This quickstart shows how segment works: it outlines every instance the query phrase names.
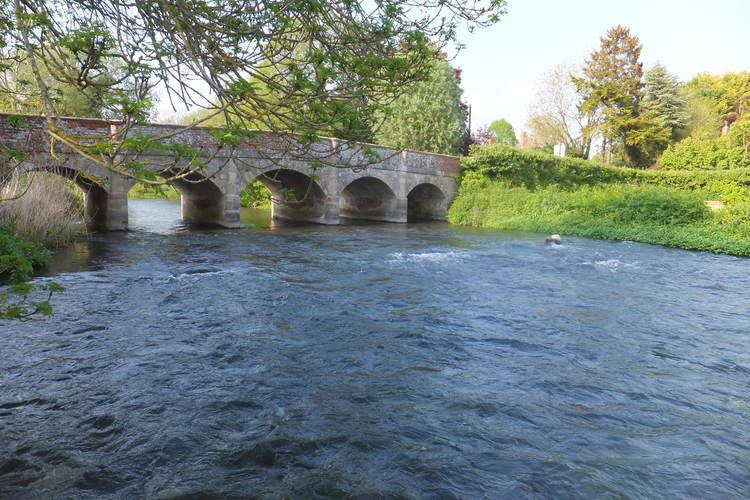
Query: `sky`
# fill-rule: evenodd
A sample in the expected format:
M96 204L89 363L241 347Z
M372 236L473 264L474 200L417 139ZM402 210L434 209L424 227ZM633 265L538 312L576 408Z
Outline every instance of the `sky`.
M609 28L618 24L629 27L643 44L642 59L646 68L658 62L683 81L701 72L719 73L750 70L750 0L508 0L508 13L494 26L459 38L468 47L456 56L452 64L461 69L464 101L472 105L472 130L503 117L511 122L518 134L523 130L528 117L528 110L540 81L548 70L559 64L582 64L589 54L599 46L599 41Z

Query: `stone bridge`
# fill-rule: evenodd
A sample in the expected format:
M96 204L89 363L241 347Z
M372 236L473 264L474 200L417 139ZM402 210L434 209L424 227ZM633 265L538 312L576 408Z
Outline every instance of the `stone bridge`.
M260 133L229 150L215 139L211 129L200 127L186 129L182 126L153 124L137 126L130 131L151 136L173 136L168 140L204 150L207 166L201 175L170 183L181 193L181 211L183 222L213 225L229 228L240 227L240 192L257 178L272 192L272 218L338 225L342 217L403 223L410 219L444 219L448 205L455 195L459 170L458 158L448 156L372 146L381 161L365 161L361 145L343 145L335 139L323 139L306 148L306 155L290 154L288 140L281 141L278 134ZM84 192L86 218L93 230L128 230L128 193L136 181L103 168L58 143L52 154L45 118L37 116L0 115L0 145L24 152L21 168L27 171L51 171L73 180ZM116 122L79 118L62 118L57 121L59 129L78 136L105 137L118 127ZM154 171L162 170L174 160L174 155L157 148L143 153L140 159L146 161ZM324 167L313 160L325 158Z

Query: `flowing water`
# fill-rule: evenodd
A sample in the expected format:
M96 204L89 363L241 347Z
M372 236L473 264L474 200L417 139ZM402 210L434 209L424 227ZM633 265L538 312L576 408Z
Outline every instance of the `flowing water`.
M237 231L187 230L178 226L179 205L161 201L131 202L131 233L95 235L57 254L50 273L68 289L57 297L52 318L22 323L0 323L0 498L329 498L527 498L568 497L653 498L742 498L750 490L750 260L630 243L567 238L561 247L545 247L543 235L464 230L443 224L367 224L336 227L256 224Z

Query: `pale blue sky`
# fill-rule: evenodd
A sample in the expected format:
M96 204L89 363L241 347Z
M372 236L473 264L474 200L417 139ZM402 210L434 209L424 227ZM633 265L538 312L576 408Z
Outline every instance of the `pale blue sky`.
M617 24L628 26L640 39L643 46L642 59L647 67L659 61L681 79L686 80L700 72L718 73L750 70L750 0L520 0L508 0L508 13L496 26L475 33L463 35L461 39L468 46L452 63L462 69L465 101L473 105L472 129L502 117L508 119L519 134L527 121L527 110L539 81L547 70L560 63L579 64L599 45L599 38L611 27Z

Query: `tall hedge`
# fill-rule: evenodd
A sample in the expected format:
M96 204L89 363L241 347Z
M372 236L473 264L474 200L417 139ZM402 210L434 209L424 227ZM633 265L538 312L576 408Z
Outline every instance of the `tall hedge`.
M613 166L587 160L554 156L539 152L525 151L501 145L492 145L475 148L471 155L462 159L462 164L465 174L478 179L483 178L505 180L513 186L534 190L550 185L556 185L563 189L571 190L584 185L591 186L601 184L620 183L661 186L692 190L705 190L718 196L740 197L744 199L750 199L750 168L708 171L668 170L647 170Z
M750 154L743 147L734 145L725 137L714 139L697 139L690 137L670 146L663 154L658 163L661 169L676 170L723 170L741 168L750 168Z

